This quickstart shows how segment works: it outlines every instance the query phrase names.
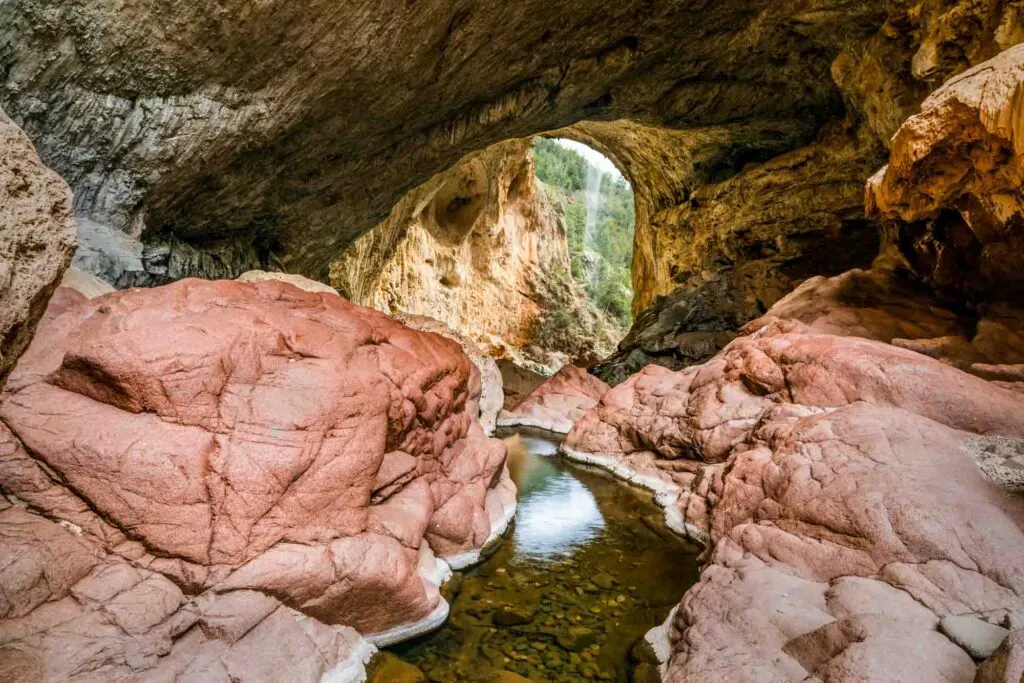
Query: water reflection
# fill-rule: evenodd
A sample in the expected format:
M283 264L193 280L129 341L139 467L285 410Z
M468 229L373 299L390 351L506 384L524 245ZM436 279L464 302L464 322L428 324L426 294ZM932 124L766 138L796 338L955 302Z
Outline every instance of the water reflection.
M509 469L519 488L519 508L512 534L485 563L464 573L444 588L452 608L449 620L442 629L426 637L394 647L394 652L420 669L431 683L492 681L513 673L532 681L571 683L582 680L631 681L628 650L644 632L661 622L697 577L696 548L684 544L664 527L661 511L652 503L650 495L613 479L606 472L569 464L557 455L558 440L539 431L520 430L504 439L509 449Z
M604 518L593 495L575 476L556 467L557 442L539 437L515 434L504 439L509 451L509 466L512 477L519 489L519 503L512 541L520 558L543 560L571 554L575 549L596 538L604 527Z

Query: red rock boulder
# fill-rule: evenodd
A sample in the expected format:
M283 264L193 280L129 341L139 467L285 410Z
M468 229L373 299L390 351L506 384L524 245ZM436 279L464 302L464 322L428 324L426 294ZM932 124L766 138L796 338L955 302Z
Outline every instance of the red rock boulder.
M410 329L381 314L354 305L332 294L310 293L274 280L253 284L188 280L155 289L118 292L88 300L74 290L58 289L32 345L8 383L0 407L4 438L0 442L0 483L7 495L67 527L93 559L61 568L57 579L46 578L45 601L61 600L98 562L126 566L162 582L168 591L202 596L211 605L226 596L258 594L319 624L345 624L387 642L440 622L447 612L437 588L448 569L434 555L464 564L506 525L515 502L502 442L485 437L476 419L471 364L453 341ZM31 578L2 576L0 594L28 603L8 615L35 619ZM25 552L53 554L56 548L42 537ZM55 654L28 646L46 667ZM13 636L24 635L20 626L0 622ZM40 559L38 576L55 571Z
M575 422L588 410L595 406L609 388L606 384L583 369L570 364L565 366L551 378L538 386L516 407L499 413L497 423L498 427L531 426L563 434L569 432Z

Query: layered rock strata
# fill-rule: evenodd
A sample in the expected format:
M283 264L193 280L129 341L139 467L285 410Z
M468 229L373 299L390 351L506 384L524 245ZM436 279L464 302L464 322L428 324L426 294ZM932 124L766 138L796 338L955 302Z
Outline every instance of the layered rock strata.
M572 365L567 365L552 377L535 388L514 408L500 411L496 424L500 427L528 426L564 434L569 432L575 422L594 406L610 387L583 369Z
M550 373L575 358L589 363L612 352L616 341L611 323L592 307L572 278L564 217L548 200L536 182L530 140L514 140L497 145L472 156L406 195L385 221L355 242L331 267L331 281L349 300L392 314L413 314L437 319L467 337L492 356L546 369Z
M0 69L5 75L0 100L43 148L44 158L73 184L77 214L146 242L168 243L168 237L205 248L245 237L254 252L280 253L288 270L324 280L328 264L353 240L382 220L404 193L488 145L569 126L585 119L646 121L677 130L724 126L726 143L711 148L712 166L730 168L747 150L774 146L746 130L794 120L810 131L842 109L843 99L831 80L828 64L847 42L869 37L885 18L882 6L825 1L811 9L798 2L727 3L696 8L670 4L654 7L638 0L612 5L580 0L554 5L533 0L513 6L494 0L465 7L440 2L376 7L316 1L299 8L279 1L254 12L250 3L230 0L212 16L203 5L180 6L172 15L156 0L131 0L126 4L99 3L86 6L10 3L0 9ZM174 27L154 37L152 26Z
M75 247L75 226L71 211L71 193L66 183L55 173L43 165L29 140L0 108L0 387L30 342L37 323L43 314L48 300L68 266Z
M253 284L188 280L164 287L113 293L90 300L70 289L57 290L35 340L6 387L0 407L3 441L0 475L5 499L0 532L12 540L3 548L21 561L5 563L0 582L8 606L0 623L0 660L26 680L95 680L94 676L259 676L259 666L305 681L360 663L369 650L354 629L383 644L440 624L448 610L437 589L451 567L465 566L507 525L516 504L502 443L485 437L476 419L479 385L474 368L454 341L417 331L330 293L310 293L274 279ZM114 618L103 645L68 649L68 637L92 637L93 621ZM248 653L270 641L302 641L278 659Z

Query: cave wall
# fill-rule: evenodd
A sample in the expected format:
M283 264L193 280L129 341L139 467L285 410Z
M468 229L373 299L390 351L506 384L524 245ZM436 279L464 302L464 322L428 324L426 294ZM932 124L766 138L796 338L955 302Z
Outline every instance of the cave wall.
M9 2L0 8L0 101L39 145L42 156L73 185L76 214L148 242L173 238L199 247L240 235L274 252L286 269L326 280L328 264L358 236L384 219L403 195L467 155L497 142L561 128L582 121L634 120L675 130L721 126L745 129L765 121L801 121L813 128L844 108L841 93L831 84L830 63L847 42L870 35L885 17L881 4L831 1L654 3L647 0L546 2L364 2L252 3L230 0L213 9L202 3L167 4L153 0L77 2Z
M502 142L472 155L403 197L386 220L358 239L330 268L331 284L350 300L392 314L415 314L436 319L467 336L494 358L506 358L551 373L570 361L592 362L611 353L618 339L609 320L592 307L571 276L565 220L560 208L550 202L536 179L529 138Z
M671 131L678 142L654 144L664 129L647 136L648 152L629 155L634 180L651 174L650 167L669 168L672 182L658 182L637 194L637 232L633 268L636 322L615 355L595 370L608 382L619 382L651 361L675 369L704 361L723 347L746 322L758 316L807 277L836 275L854 267L868 268L883 245L898 243L906 258L903 268L941 290L941 280L970 279L965 273L1001 271L998 287L989 281L982 299L1001 289L1015 293L1020 251L1007 235L1005 216L989 237L971 236L963 221L937 211L923 211L911 221L889 206L865 215L862 185L884 161L891 146L914 144L892 139L904 119L916 112L928 94L946 80L1024 39L1024 2L891 3L876 33L847 40L829 65L833 85L840 93L844 106L830 113L831 120L812 126L810 119L780 121L770 128L718 127L716 145L702 144L697 149L706 156L697 164L687 130ZM963 285L947 293L954 298L970 298ZM980 256L988 239L989 263ZM668 147L677 154L657 154Z
M138 240L127 275L106 276L120 285L152 284L188 276L233 277L250 268L279 268L328 281L330 263L361 235L387 219L400 199L467 157L501 141L554 131L594 146L616 162L637 190L634 312L667 327L644 353L689 332L708 332L673 362L715 345L806 277L867 264L877 240L858 203L858 187L882 161L892 133L937 84L1024 39L1021 0L895 1L801 0L705 3L581 0L562 3L520 2L331 3L221 2L216 9L190 2L171 9L156 0L38 3L24 0L0 6L0 102L37 143L42 158L72 184L79 221Z

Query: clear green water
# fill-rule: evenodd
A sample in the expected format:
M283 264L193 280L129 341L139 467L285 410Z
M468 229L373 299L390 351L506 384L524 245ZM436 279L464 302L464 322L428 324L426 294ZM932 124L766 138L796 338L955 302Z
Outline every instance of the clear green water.
M448 585L451 616L445 627L420 639L395 646L391 651L422 670L430 681L489 681L500 672L513 672L534 681L631 680L629 650L646 631L662 622L684 593L697 579L697 548L682 541L663 526L661 510L654 505L649 494L626 485L602 471L571 464L557 455L558 440L549 433L533 430L519 430L502 436L509 446L509 468L519 489L519 505L515 525L495 554Z

